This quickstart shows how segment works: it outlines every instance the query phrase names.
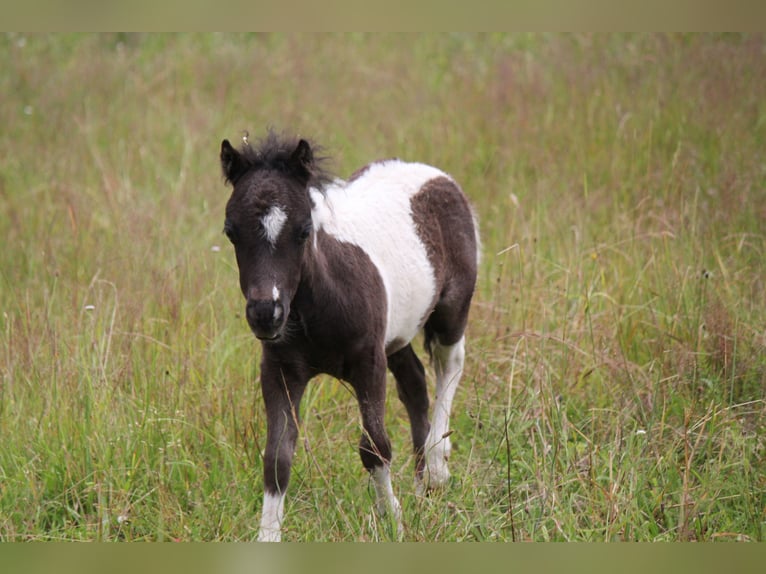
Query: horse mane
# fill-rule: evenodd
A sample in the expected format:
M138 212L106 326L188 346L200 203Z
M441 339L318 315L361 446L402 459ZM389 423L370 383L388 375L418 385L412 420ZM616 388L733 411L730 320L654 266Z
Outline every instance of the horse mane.
M268 169L287 174L291 173L289 161L298 144L301 139L308 141L312 154L312 160L307 167L310 175L309 186L322 190L336 178L325 166L330 157L317 154L324 149L309 139L277 133L273 129L269 129L266 136L259 140L253 145L249 142L247 131L242 139L243 143L238 150L247 168L256 170Z

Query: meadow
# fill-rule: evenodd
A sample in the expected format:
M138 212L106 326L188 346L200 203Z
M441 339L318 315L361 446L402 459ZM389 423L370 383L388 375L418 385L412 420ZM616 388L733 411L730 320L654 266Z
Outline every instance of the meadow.
M407 415L390 384L386 422L394 449L394 487L403 505L406 541L763 541L766 537L766 40L762 35L543 35L537 34L309 35L37 35L5 34L0 37L0 238L0 541L250 541L258 534L265 420L258 382L259 346L246 325L233 251L221 231L228 192L217 158L221 139L259 138L269 126L317 140L342 178L371 160L394 156L435 165L454 175L471 198L480 222L484 253L468 330L466 370L454 406L450 486L426 498L415 495ZM302 405L302 427L282 537L289 541L383 541L396 539L392 529L372 512L373 487L357 456L360 420L350 389L329 377L310 384Z

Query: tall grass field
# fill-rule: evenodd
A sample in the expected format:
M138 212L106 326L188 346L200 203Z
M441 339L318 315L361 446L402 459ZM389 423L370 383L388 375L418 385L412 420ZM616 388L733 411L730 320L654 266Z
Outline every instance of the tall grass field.
M256 538L261 505L265 415L258 381L260 349L246 323L233 250L222 233L227 189L217 159L222 139L260 138L269 127L320 142L337 176L346 177L369 161L393 156L436 165L456 177L477 210L484 250L467 335L466 368L454 405L450 485L428 497L416 496L408 419L390 380L386 424L395 450L391 474L402 505L405 541L764 541L766 532L766 37L760 35L209 35L3 35L0 39L0 526L1 541L248 541ZM373 513L374 488L356 453L361 430L357 404L348 386L326 376L312 382L303 400L301 433L288 497L283 536L288 541L395 541L396 529Z

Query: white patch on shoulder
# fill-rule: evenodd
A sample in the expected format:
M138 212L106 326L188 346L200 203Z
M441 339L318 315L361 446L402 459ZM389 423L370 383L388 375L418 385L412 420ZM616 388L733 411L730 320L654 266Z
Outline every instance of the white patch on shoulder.
M366 252L378 270L386 291L388 306L385 345L395 340L411 341L416 335L434 299L436 286L433 270L412 218L411 199L431 179L449 176L437 168L419 163L406 163L399 160L391 160L370 165L361 176L347 184L338 182L326 189L324 195L312 190L314 206L312 217L315 230L321 229L341 241L359 246Z
M276 245L276 242L282 230L287 219L287 215L281 207L277 206L272 206L265 215L262 216L261 221L267 241L272 245L272 247Z

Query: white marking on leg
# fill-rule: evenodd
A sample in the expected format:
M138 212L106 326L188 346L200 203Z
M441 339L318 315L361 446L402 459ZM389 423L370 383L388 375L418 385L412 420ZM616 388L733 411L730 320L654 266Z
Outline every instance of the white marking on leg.
M262 216L261 221L264 229L265 237L272 247L274 247L287 219L287 215L283 209L278 206L272 206L265 215Z
M465 352L464 337L453 346L443 346L438 343L433 347L434 367L436 374L436 393L431 428L425 442L426 472L425 481L428 488L440 487L446 484L450 475L447 464L451 448L451 443L448 437L449 431L449 424L452 402L462 374Z
M403 530L401 516L401 506L393 491L390 475L390 467L387 465L382 465L374 468L371 472L376 493L376 507L377 511L380 516L386 516L388 512L392 512L397 525L397 534L401 537Z
M265 542L279 542L281 539L281 526L284 516L284 501L285 497L284 493L272 494L264 491L264 500L258 541Z

